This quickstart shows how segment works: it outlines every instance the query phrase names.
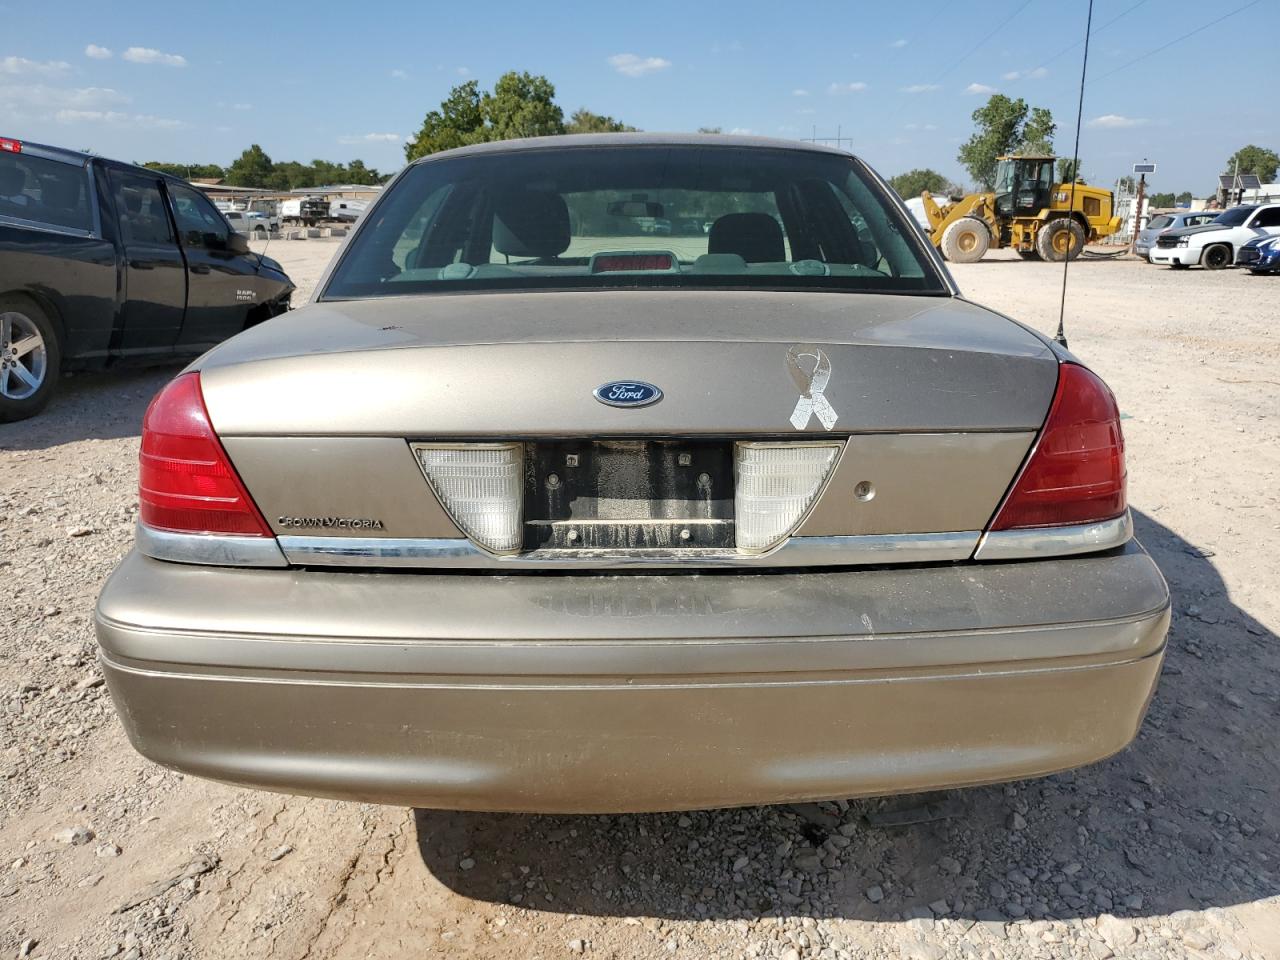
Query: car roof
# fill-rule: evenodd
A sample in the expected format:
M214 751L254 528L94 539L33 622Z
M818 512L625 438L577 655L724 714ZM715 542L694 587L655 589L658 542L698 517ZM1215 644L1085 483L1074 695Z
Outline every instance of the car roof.
M187 181L161 171L83 151L75 150L15 138L21 145L21 154L28 154L45 159L58 160L82 165L92 160L109 164L115 167L139 172L149 176L158 176L167 180L186 185Z
M594 147L700 146L790 150L800 152L823 153L846 157L852 156L846 151L815 143L764 137L739 135L636 132L632 133L584 134L562 135L495 141L471 145L430 154L413 162L420 163L456 157L500 153L510 153L554 149L572 149Z

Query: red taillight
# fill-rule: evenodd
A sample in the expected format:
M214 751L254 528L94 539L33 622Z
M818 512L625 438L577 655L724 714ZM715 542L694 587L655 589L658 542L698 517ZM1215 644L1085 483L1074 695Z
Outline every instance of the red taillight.
M1031 456L991 525L992 530L1090 523L1115 518L1126 510L1126 476L1123 439L1116 400L1107 386L1092 372L1076 364L1062 363L1059 368L1057 390L1045 424Z
M162 530L204 534L229 534L268 537L272 534L237 475L213 429L203 400L198 372L190 372L175 378L153 399L144 417L140 457L140 519L145 525Z
M8 152L17 154L22 152L22 142L16 139L0 137L0 152Z

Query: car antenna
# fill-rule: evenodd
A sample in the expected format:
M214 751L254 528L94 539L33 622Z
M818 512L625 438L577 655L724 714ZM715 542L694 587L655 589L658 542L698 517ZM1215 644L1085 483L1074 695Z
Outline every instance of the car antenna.
M1079 178L1079 148L1082 123L1083 103L1087 72L1087 67L1093 8L1093 0L1089 0L1088 5L1077 113L1071 171L1072 177L1070 191L1069 209L1074 210L1076 184ZM1065 310L1068 270L1072 258L1069 254L1064 260L1059 318L1054 340L1066 348L1068 345L1064 327Z

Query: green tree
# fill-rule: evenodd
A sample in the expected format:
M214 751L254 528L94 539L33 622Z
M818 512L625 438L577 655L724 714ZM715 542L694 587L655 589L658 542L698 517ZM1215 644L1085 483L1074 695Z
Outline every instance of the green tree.
M292 161L275 162L256 144L242 153L240 158L227 170L215 164L187 164L153 161L143 164L148 168L184 178L219 178L234 186L249 186L284 191L302 187L311 187L335 184L375 184L383 182L387 177L358 158L347 164L317 159L308 164Z
M1175 202L1178 204L1190 204L1194 199L1191 191L1184 191L1176 195Z
M370 185L380 183L382 178L376 168L368 168L361 159L355 159L348 165L346 175L343 182L355 184Z
M1053 152L1053 141L1056 130L1056 124L1053 120L1051 112L1047 108L1033 107L1021 131L1017 151L1030 154L1047 154Z
M252 187L273 187L272 176L274 165L271 159L259 145L253 144L236 159L227 170L226 182L232 185Z
M927 191L935 195L943 196L963 193L960 189L941 174L929 168L911 170L891 178L888 182L902 198L918 197L922 192Z
M573 113L565 129L565 133L574 134L622 132L635 132L637 128L623 123L609 116L596 114L583 107Z
M1148 195L1148 199L1152 207L1159 208L1167 208L1175 206L1176 201L1175 196L1172 192L1161 192Z
M477 81L470 80L453 88L438 110L429 111L417 136L405 144L406 160L410 161L436 152L483 141L484 115Z
M446 149L493 140L564 134L566 130L562 109L554 102L555 87L547 78L525 72L510 71L499 78L492 92L481 92L476 81L468 81L453 88L438 110L428 112L419 133L405 145L406 160L410 160Z
M1069 183L1078 178L1083 180L1083 175L1081 171L1082 161L1078 163L1071 158L1060 158L1057 162L1057 178L1060 183Z
M1042 108L1030 108L1022 98L1012 99L1002 94L993 94L985 105L974 111L972 118L977 128L972 136L959 149L958 160L969 172L974 181L989 189L994 185L997 157L1019 151L1046 153L1052 151L1052 138L1057 129L1049 110Z
M495 84L493 92L482 96L482 108L489 140L494 140L556 135L565 133L563 111L554 101L555 87L546 77L511 71L502 75Z
M1280 156L1275 151L1250 144L1238 150L1228 159L1225 172L1234 173L1237 169L1240 174L1256 174L1263 183L1271 183L1276 181L1277 170L1280 166Z
M185 179L222 179L227 174L223 167L215 164L189 164L152 161L148 161L142 165L147 168Z

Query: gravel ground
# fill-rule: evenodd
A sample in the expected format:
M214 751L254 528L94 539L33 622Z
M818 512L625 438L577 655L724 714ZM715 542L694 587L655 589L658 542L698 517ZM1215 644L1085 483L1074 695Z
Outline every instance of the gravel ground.
M0 427L0 573L8 602L0 608L0 956L166 958L347 958L416 956L821 958L1280 957L1280 715L1277 481L1280 477L1280 281L1237 273L1173 272L1126 260L1073 265L1067 327L1073 348L1113 384L1125 413L1137 532L1162 566L1176 597L1166 671L1140 738L1119 757L1073 773L1003 786L863 802L641 816L541 817L441 813L283 797L186 778L145 762L129 749L92 656L91 609L101 582L131 543L138 425L147 400L175 369L75 377L38 420ZM1056 323L1059 266L992 259L955 270L966 294L1046 331ZM332 241L274 242L271 248L306 293L336 246Z

